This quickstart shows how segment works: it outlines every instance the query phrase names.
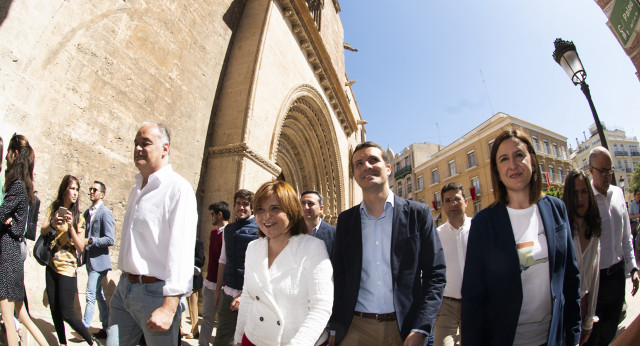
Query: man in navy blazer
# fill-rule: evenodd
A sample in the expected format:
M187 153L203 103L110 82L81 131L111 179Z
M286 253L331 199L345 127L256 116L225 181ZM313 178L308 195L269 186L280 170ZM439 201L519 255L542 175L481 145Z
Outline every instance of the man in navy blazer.
M336 228L328 224L320 217L324 209L324 198L319 191L313 190L307 190L302 193L300 198L306 225L309 234L324 241L327 249L328 255L331 256Z
M446 280L444 254L428 206L424 204L405 200L396 196L390 190L387 179L392 170L383 149L372 141L357 145L350 159L350 167L357 184L362 188L363 200L361 204L341 213L338 218L337 228L332 257L334 272L334 304L330 323L332 336L329 344L358 345L423 345L431 330L440 305Z
M89 195L92 205L84 214L86 225L85 248L83 255L86 263L86 267L88 275L88 280L86 292L86 307L83 319L83 324L89 329L93 318L95 301L97 297L100 317L102 324L102 329L98 332L94 334L94 337L103 339L107 336L106 331L108 327L109 319L109 313L102 287L102 282L108 271L112 269L111 260L108 247L114 245L114 219L111 211L106 207L102 201L106 192L106 187L101 181L94 181L89 190Z

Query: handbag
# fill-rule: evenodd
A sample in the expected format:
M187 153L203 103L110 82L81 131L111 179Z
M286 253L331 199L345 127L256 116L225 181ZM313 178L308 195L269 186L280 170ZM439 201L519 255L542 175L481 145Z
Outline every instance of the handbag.
M36 241L33 252L34 257L39 264L43 266L47 266L49 262L50 256L50 247L53 237L53 232L46 235L40 235Z

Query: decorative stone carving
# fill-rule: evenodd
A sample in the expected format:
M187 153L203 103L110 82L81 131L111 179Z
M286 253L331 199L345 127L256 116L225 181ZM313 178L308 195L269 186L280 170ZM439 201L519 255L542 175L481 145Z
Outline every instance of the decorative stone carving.
M208 153L209 156L217 155L222 156L243 156L253 161L267 171L277 177L283 171L277 165L253 150L245 143L236 143L217 147L209 148Z

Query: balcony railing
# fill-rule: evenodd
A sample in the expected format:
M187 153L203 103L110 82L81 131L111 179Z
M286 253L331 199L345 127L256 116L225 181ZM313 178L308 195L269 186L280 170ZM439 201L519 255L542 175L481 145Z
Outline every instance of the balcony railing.
M408 165L404 167L395 172L394 177L395 179L399 179L407 175L411 172L411 165Z
M627 151L616 150L614 153L615 153L615 156L629 156L629 152Z
M633 173L633 168L628 168L628 167L625 169L626 173Z
M631 151L630 154L630 156L640 156L640 152L636 151Z

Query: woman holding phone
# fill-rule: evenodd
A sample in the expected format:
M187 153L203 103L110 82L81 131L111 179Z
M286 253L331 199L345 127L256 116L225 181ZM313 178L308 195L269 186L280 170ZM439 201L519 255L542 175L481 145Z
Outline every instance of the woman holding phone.
M52 202L40 230L43 235L54 232L54 238L50 246L51 253L50 260L46 268L46 288L51 312L59 343L66 344L65 328L63 322L67 322L74 330L82 336L87 343L101 345L98 341L93 339L81 320L74 315L73 309L77 286L76 270L77 266L77 254L82 252L84 247L85 221L79 209L79 192L80 186L79 181L75 176L65 175L59 187L57 198Z
M20 251L20 243L24 235L28 214L28 207L35 198L33 183L34 153L27 140L24 136L14 134L9 143L6 159L7 163L6 180L4 187L5 193L0 209L0 278L0 307L5 324L8 345L18 345L18 339L14 323L14 310L19 320L33 336L37 343L41 345L47 345L45 338L32 321L24 307L25 296L24 277L24 268Z

